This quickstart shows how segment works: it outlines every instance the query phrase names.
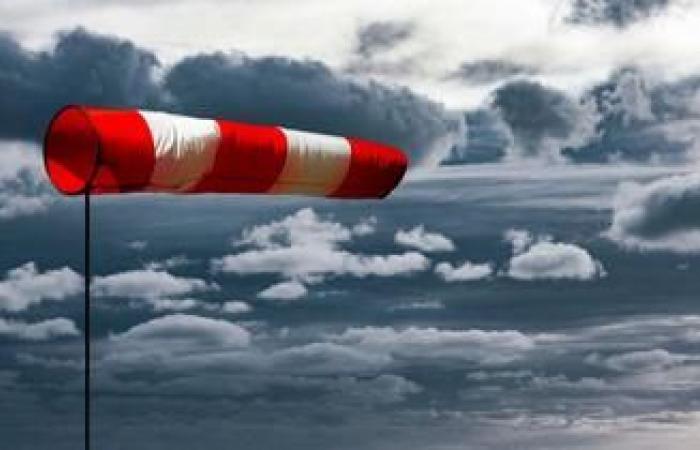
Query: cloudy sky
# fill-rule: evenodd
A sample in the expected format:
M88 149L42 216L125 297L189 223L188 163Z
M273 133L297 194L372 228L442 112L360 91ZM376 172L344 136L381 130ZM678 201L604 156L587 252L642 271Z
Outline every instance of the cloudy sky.
M400 188L388 200L347 202L299 197L137 195L94 199L93 316L94 443L101 449L408 449L686 449L700 438L700 170L700 62L697 51L700 5L690 0L535 0L353 1L176 1L0 0L0 303L0 436L12 449L81 449L83 352L82 202L57 196L44 175L39 141L55 109L67 103L137 107L372 138L405 148L414 163Z

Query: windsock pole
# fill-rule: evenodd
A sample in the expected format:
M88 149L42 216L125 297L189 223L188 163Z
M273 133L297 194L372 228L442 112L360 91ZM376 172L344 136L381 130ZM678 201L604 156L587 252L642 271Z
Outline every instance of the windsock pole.
M86 189L84 195L84 332L84 357L85 361L84 374L84 432L85 450L90 450L91 446L90 437L91 437L90 428L91 422L90 418L91 412L91 385L90 381L91 359L91 345L90 300L91 267L90 260L91 249L90 240L90 194L89 189Z

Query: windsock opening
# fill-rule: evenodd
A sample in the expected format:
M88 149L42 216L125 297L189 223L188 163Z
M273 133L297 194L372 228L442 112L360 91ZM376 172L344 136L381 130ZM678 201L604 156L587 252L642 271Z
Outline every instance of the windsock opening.
M94 127L85 111L80 106L68 106L58 111L51 121L44 139L44 161L47 173L52 184L63 194L74 195L84 193L88 188L96 170L99 147L99 140Z

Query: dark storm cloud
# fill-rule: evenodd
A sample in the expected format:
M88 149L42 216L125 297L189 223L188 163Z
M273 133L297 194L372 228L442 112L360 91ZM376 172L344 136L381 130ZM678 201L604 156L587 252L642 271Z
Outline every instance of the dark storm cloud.
M460 123L457 117L449 113L440 105L417 95L405 88L388 87L373 81L361 83L337 75L322 63L311 61L300 61L277 57L252 58L242 55L229 55L214 53L185 59L170 70L165 79L164 87L172 100L171 108L192 114L221 116L246 121L269 123L281 123L287 126L335 134L361 136L400 146L409 151L415 160L429 153L438 142L459 129Z
M518 75L531 75L536 73L536 69L532 67L505 60L489 59L471 61L462 63L458 69L453 73L449 75L449 78L462 80L469 83L476 84L487 84Z
M646 185L632 183L621 186L616 196L611 227L607 232L607 236L622 245L633 248L657 250L667 250L682 253L700 252L700 177L695 175L664 178Z
M371 57L376 53L388 50L410 37L413 32L413 26L411 23L389 22L372 22L360 28L357 33L357 44L355 50L356 53L364 57Z
M544 138L565 139L574 132L576 124L582 114L578 104L563 93L533 81L517 81L505 85L497 89L494 94L493 105L507 124L520 147L525 155L534 155L540 152Z
M0 137L36 139L40 137L47 122L58 108L69 103L118 106L138 106L147 104L157 96L157 88L152 79L153 71L159 63L153 54L138 48L131 42L95 35L80 29L60 34L54 51L34 53L23 49L8 34L0 37Z
M419 66L416 56L401 54L394 51L413 36L416 26L410 22L387 22L374 22L361 26L356 32L356 43L347 65L344 69L347 73L368 76L376 75L383 76L403 76L416 71Z
M506 156L513 139L510 129L497 112L490 108L482 108L465 112L466 134L465 144L453 147L450 153L443 162L447 164L461 164L497 162Z
M672 3L672 0L572 0L570 16L567 18L570 22L578 24L611 24L618 27L624 27L632 23L648 18L654 14L661 11Z
M699 124L697 108L694 104L694 97L700 90L700 83L695 77L669 83L651 81L644 73L635 68L624 68L613 73L609 80L595 86L586 93L584 99L594 104L597 117L596 134L587 145L566 148L562 152L574 161L589 162L605 162L611 159L618 159L645 162L656 159L666 162L681 162L687 157L687 151L693 147L696 134L695 129Z
M79 29L71 32L60 34L55 50L36 53L25 50L6 34L0 38L0 136L38 140L51 115L61 106L68 103L155 108L205 116L221 116L236 120L281 124L315 131L367 137L403 147L419 158L432 150L437 142L453 134L460 126L460 118L449 113L442 106L403 88L391 88L375 82L360 83L335 73L320 62L268 57L256 59L241 55L207 54L186 58L167 71L161 84L153 80L159 63L155 56L127 41L96 35ZM399 31L380 32L381 27L373 26L368 34L374 36L374 43L366 36L363 51L383 45L403 34Z
M606 80L591 87L578 97L534 81L520 80L506 83L494 91L490 105L466 113L467 134L466 145L454 147L445 163L487 162L509 157L516 159L524 157L559 159L583 163L602 163L619 161L681 163L692 159L700 124L700 110L696 100L700 92L700 77L694 76L670 82L657 79L635 67L626 67L616 71Z
M673 83L660 84L650 89L648 93L651 106L651 110L655 117L661 118L667 120L681 120L689 118L698 118L700 115L700 105L698 107L697 96L700 91L700 76L693 75ZM633 68L626 71L634 73Z

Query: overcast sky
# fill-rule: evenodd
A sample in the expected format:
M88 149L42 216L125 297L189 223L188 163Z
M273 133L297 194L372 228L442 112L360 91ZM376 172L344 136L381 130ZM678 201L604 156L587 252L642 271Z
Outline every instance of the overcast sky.
M344 202L300 197L139 195L95 198L93 271L95 444L102 449L374 449L686 449L700 438L700 280L700 146L700 59L696 58L700 5L690 0L269 1L0 1L0 345L0 447L74 449L82 444L82 206L80 200L59 197L45 177L39 142L55 109L67 103L143 108L371 138L399 146L411 156L412 166L400 188L385 201Z
M55 42L55 32L83 26L91 30L127 38L152 51L167 65L193 53L217 51L241 51L255 57L277 55L318 60L336 69L342 69L357 62L357 30L377 22L405 27L407 32L385 46L377 46L371 62L363 61L358 64L382 79L407 85L452 107L474 106L484 100L485 88L465 85L445 77L465 62L485 60L504 60L533 68L542 80L567 90L580 89L594 80L602 80L612 69L625 65L637 65L658 71L660 76L672 78L696 72L700 64L697 60L694 32L700 24L700 4L687 0L604 1L600 0L499 0L443 1L438 8L432 1L410 0L402 2L376 1L330 2L319 0L300 2L288 0L209 2L179 0L164 2L109 1L105 2L46 0L31 2L4 0L0 6L5 28L21 42L34 49L47 48Z

